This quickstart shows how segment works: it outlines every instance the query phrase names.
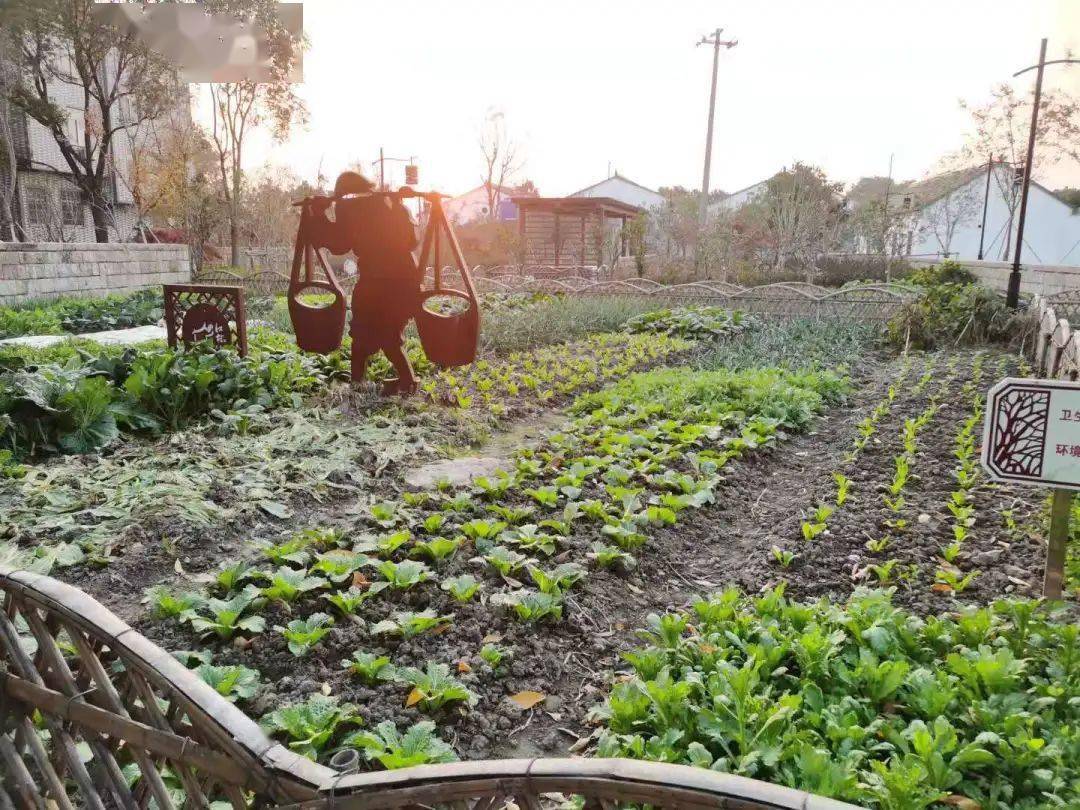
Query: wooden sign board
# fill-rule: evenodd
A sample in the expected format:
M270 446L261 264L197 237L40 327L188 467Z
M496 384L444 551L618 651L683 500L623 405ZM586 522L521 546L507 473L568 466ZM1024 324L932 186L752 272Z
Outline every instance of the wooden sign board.
M1080 383L1058 380L1006 378L991 388L988 393L981 459L982 465L991 478L1005 482L1053 487L1051 519L1043 587L1043 596L1056 599L1062 596L1065 560L1074 492L1080 489Z
M992 478L1000 481L1080 490L1080 383L1058 380L1006 378L991 388L988 394L981 461L985 469Z
M164 306L168 345L174 348L180 340L187 346L209 338L216 346L235 345L241 357L247 355L246 314L243 287L219 285L170 284L164 286Z

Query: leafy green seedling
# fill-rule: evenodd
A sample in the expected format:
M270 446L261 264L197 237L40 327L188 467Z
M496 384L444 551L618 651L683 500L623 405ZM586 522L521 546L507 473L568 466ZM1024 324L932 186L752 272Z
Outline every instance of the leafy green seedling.
M961 539L958 539L948 545L941 548L941 552L942 556L947 562L952 563L959 557L962 548Z
M301 566L306 565L310 556L309 547L311 543L308 539L301 537L294 537L280 544L265 544L261 546L262 555L278 566L283 566L290 564Z
M524 493L541 505L550 509L554 508L558 505L559 494L558 490L553 486L545 486L541 487L524 489Z
M502 521L494 521L482 519L473 519L461 525L460 530L466 537L475 541L480 540L493 540L507 527L507 523Z
M175 594L165 586L159 585L148 588L142 601L151 607L154 617L158 619L178 618L182 620L204 604L204 599L200 594L192 592Z
M313 614L305 619L295 619L289 622L285 627L275 625L274 629L283 635L288 643L288 648L295 657L302 657L329 632L334 623L333 618L327 614L319 612Z
M587 557L595 561L599 567L606 568L620 566L625 570L631 570L637 563L633 556L617 547L598 542L593 542Z
M529 523L504 532L500 538L505 542L510 542L527 551L535 551L550 556L556 552L556 538L540 531L538 525Z
M432 513L423 520L421 527L424 533L430 535L437 534L442 528L446 521L445 515L441 513Z
M493 670L498 670L501 664L509 655L509 650L492 643L485 643L479 651L479 657Z
M506 523L512 525L516 525L521 523L528 519L535 511L535 507L529 506L515 507L498 504L494 504L489 507L489 511L497 515Z
M418 704L420 708L426 711L437 711L447 704L455 702L463 702L470 706L475 705L477 697L459 681L450 675L449 666L443 663L428 662L424 671L411 667L399 669L394 679L412 685L413 689L407 701L407 705Z
M401 612L395 613L392 619L385 619L379 622L371 628L372 635L399 635L408 638L449 625L453 618L451 615L439 616L432 608L419 612Z
M503 546L496 546L481 558L485 561L503 577L508 577L520 570L529 558L525 555Z
M837 487L835 499L835 503L837 507L841 507L847 501L850 485L850 478L839 472L834 472L832 475Z
M880 538L868 540L865 544L866 549L873 553L882 553L891 545L892 539L890 536L886 535Z
M379 581L370 583L366 588L354 586L345 591L321 595L343 614L349 616L353 616L365 602L389 586L388 582Z
M392 721L387 720L377 724L374 732L358 730L344 739L343 746L361 750L368 761L376 760L387 770L412 767L420 765L444 763L458 761L450 745L438 738L435 732L435 724L430 721L422 721L412 725L402 736Z
M401 590L409 589L431 577L431 571L422 563L410 560L397 563L388 560L382 562L378 567L378 571L393 588Z
M796 555L790 551L784 550L777 546L772 546L771 550L771 554L774 560L783 568L789 568L793 562Z
M324 574L330 581L339 584L350 578L355 571L364 566L373 562L372 558L367 555L344 549L336 549L320 555L310 569L310 573Z
M461 546L463 538L450 539L439 536L426 541L417 541L410 551L410 555L425 557L432 560L437 564L442 562L453 556Z
M397 524L399 519L396 512L397 508L395 504L388 502L373 504L370 510L371 521L376 525L385 529L393 528Z
M549 571L545 571L536 566L529 566L528 570L531 578L542 593L560 596L565 590L570 588L586 575L585 569L577 563L566 562Z
M464 574L456 577L445 579L441 585L441 589L451 594L453 598L460 602L468 602L474 597L480 588L480 584L472 575Z
M350 703L340 704L334 698L315 693L304 703L285 706L263 716L259 723L267 733L285 735L289 748L313 760L322 752L340 726L360 722L355 715L356 706Z
M626 551L633 551L644 545L647 541L647 537L639 531L637 523L632 519L613 520L601 529L601 533L610 538L621 548Z
M341 662L343 667L366 683L373 684L382 681L394 680L396 670L392 665L389 657L359 651L355 651L352 658Z
M254 603L259 591L251 585L227 600L210 598L201 609L210 616L190 614L185 618L201 636L214 635L224 640L231 639L237 632L262 633L265 628L265 619L260 616L244 616L245 611Z
M402 530L391 534L380 537L375 544L375 548L382 554L387 556L391 555L395 552L411 539L411 534L406 530Z
M226 595L240 589L243 583L254 574L253 566L243 560L229 564L223 565L215 574L213 586Z
M284 603L291 603L297 600L302 594L324 587L329 583L322 577L308 576L302 571L283 566L272 572L260 572L259 577L269 582L258 592L267 599Z
M877 580L880 585L888 585L893 581L894 575L894 571L899 563L898 559L890 559L879 565L877 564L871 564L868 569L876 576Z
M936 584L943 585L957 593L961 593L967 589L970 585L979 575L980 571L972 571L962 577L958 571L950 567L941 567L935 573Z
M560 621L562 617L562 601L561 597L551 594L534 591L519 590L510 593L500 594L492 598L492 604L501 604L509 606L520 621L528 623L533 623L549 617Z
M230 665L216 666L209 663L202 663L195 670L196 674L216 691L231 702L250 699L256 694L260 684L258 671L241 665Z

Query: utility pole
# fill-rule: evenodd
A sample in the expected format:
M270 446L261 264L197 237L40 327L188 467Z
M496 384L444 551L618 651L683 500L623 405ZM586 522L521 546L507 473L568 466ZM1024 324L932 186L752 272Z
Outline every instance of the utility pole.
M379 162L380 166L379 177L379 185L380 191L386 191L385 178L385 163L383 147L380 147L380 151Z
M720 39L723 28L717 28L710 37L704 36L696 45L712 45L714 49L714 55L706 139L702 188L701 198L699 206L699 223L703 229L706 223L711 167L711 152L712 148L719 54L721 46L730 49L738 44L738 40L724 41Z
M1045 66L1053 64L1080 64L1080 59L1070 58L1046 61L1047 39L1043 38L1041 42L1039 60L1037 64L1023 69L1014 74L1014 78L1034 69L1037 73L1029 138L1026 160L1023 170L1022 188L1013 265L1009 278L1007 294L1007 306L1014 309L1018 308L1021 276L1020 272L1024 230L1037 131L1038 117L1044 71Z
M993 163L993 156L991 152L987 165L986 181L984 195L984 201L980 231L980 242L977 257L978 261L984 259L984 243L989 195L990 185Z

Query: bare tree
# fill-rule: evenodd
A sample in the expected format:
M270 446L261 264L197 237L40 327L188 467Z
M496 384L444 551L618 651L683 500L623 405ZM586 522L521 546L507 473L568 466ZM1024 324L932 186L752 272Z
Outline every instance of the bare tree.
M14 241L19 238L21 229L13 214L17 171L17 158L11 118L11 106L8 100L9 92L15 81L16 75L14 68L7 59L7 38L0 35L0 240Z
M981 208L983 192L979 182L971 181L949 192L936 201L923 208L918 224L920 233L932 235L939 247L942 255L947 258L951 252L951 244L957 230L961 226L974 222Z
M518 146L507 134L504 113L500 110L493 108L487 112L479 140L484 162L482 181L487 197L488 218L492 220L497 219L497 209L501 199L503 186L524 167L524 161L519 157Z
M1033 94L1019 93L1009 85L1003 84L994 88L990 100L984 104L976 106L961 101L961 108L969 112L972 126L962 147L944 161L946 167L955 168L994 161L1018 168L1025 160L1032 112ZM1065 159L1080 161L1080 101L1065 92L1044 90L1040 100L1039 119L1036 132L1038 165L1033 171L1033 178ZM1020 202L1021 184L1016 182L1013 172L1004 166L992 172L995 185L1008 207L1009 221L1001 257L1008 258L1013 229L1012 225Z
M14 61L19 74L6 95L13 104L51 132L73 181L90 205L97 242L107 242L112 219L113 143L119 133L157 116L171 101L175 85L174 74L165 62L150 50L132 32L124 33L97 21L92 14L93 0L11 0L0 13L0 22L15 44ZM81 99L75 116L53 94L65 87L74 90L66 94Z
M765 191L746 207L752 211L756 210L765 218L772 241L772 263L775 271L782 271L790 261L802 268L812 269L815 260L837 240L841 209L839 199L843 185L830 182L820 168L796 162L790 169L785 169L769 180Z

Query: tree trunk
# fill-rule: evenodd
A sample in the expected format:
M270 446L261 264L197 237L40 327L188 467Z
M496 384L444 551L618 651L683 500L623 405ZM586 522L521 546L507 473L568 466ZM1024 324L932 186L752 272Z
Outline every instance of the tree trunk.
M109 226L108 205L107 201L98 193L91 194L90 203L96 242L101 243L109 243L109 235L108 230Z
M230 237L230 265L235 268L239 268L240 264L240 255L239 234L237 221L235 213L230 213L230 225L229 229Z

